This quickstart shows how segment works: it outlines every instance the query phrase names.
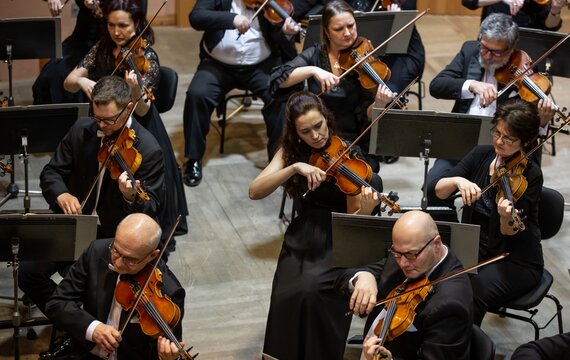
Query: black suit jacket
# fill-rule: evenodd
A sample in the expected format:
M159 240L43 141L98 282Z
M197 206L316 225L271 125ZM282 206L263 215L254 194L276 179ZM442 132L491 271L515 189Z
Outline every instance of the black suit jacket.
M99 165L97 157L101 142L101 138L97 136L97 124L91 119L86 117L78 120L62 140L49 163L45 166L40 176L40 184L44 197L54 212L62 213L55 199L62 193L68 192L75 196L82 202L86 196L90 186L97 175ZM135 131L137 138L133 145L143 157L141 163L134 175L135 179L140 180L143 188L149 195L150 201L135 201L131 204L127 203L124 199L116 181L111 179L107 170L104 177L97 207L97 211L101 225L99 233L104 237L113 237L118 223L129 214L135 212L143 212L152 217L156 217L164 194L164 164L162 150L153 136L133 118L131 128ZM83 214L91 214L95 205L96 188L90 196L83 209Z
M466 274L459 276L433 286L431 295L416 307L416 314L413 324L418 332L406 332L385 345L397 359L454 360L469 359L472 319L473 298L471 284ZM348 281L357 271L369 271L377 278L379 292L378 300L384 299L389 292L404 281L405 277L391 254L387 259L358 269L349 269L338 278L335 287L349 298ZM429 276L429 280L434 280L463 268L462 264L450 250L447 256ZM372 323L381 311L382 306L377 306L368 317L364 332L365 336Z
M204 44L210 52L222 39L226 30L234 30L233 20L236 14L231 12L231 4L232 0L197 0L194 7L189 15L189 20L192 27L199 31L205 31L200 44L200 51L201 57L209 55L204 53ZM293 41L287 39L281 30L281 25L274 26L268 22L261 13L258 17L261 30L272 52L272 56L276 57L280 57L285 61L292 59L297 55Z
M86 330L93 321L98 320L105 323L108 317L117 281L118 274L107 267L111 262L110 253L108 248L113 239L102 239L94 241L71 268L66 276L60 283L46 306L46 314L59 328L67 331L78 344L77 352L86 354L95 344L85 339ZM140 325L130 322L125 331L118 352L119 359L158 359L156 341L142 333ZM162 271L163 279L162 292L170 297L181 309L181 319L173 330L176 337L180 340L182 335L182 321L184 306L185 290L163 262L158 267Z
M461 92L463 84L466 80L474 80L481 81L484 75L484 71L479 61L479 51L480 47L478 41L467 41L462 46L461 50L449 64L431 81L429 90L432 96L439 99L449 99L456 100L452 112L459 113L467 113L474 98L466 99L461 99ZM505 92L497 101L498 103L503 102L509 98L508 92ZM499 90L503 87L499 86Z

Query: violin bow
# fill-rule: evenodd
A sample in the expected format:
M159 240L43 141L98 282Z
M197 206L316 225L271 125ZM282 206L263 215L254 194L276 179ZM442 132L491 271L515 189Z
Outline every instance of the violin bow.
M530 66L523 70L521 69L520 73L516 76L508 83L504 86L502 90L497 93L497 95L489 104L496 100L498 98L518 81L537 65L541 62L556 49L565 41L570 37L570 32L563 38L562 38L548 50L544 53L535 61L531 62Z
M431 9L428 8L422 12L396 32L383 42L371 51L356 62L349 68L341 74L338 78L339 80L346 76L346 75L357 67L369 58L375 53L386 45L397 36L422 17ZM322 92L316 96L320 96L323 92Z
M128 48L128 50L125 55L124 53L120 61L116 66L112 73L111 72L111 76L114 75L119 68L123 63L127 57L131 54L136 44L150 26L167 2L169 0L164 0L164 1L152 18L146 25L140 33L136 36L134 41L132 41L132 45Z
M390 301L416 291L419 289L429 286L435 285L468 272L487 265L502 259L508 256L510 254L505 252L498 255L487 260L483 261L479 263L463 269L458 270L452 273L417 287L380 301L376 302L375 307L386 303ZM352 312L347 312L346 315L347 316L352 314Z

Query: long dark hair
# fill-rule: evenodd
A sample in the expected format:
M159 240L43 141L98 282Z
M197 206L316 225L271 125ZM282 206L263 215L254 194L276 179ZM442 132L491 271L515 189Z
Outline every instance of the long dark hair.
M104 19L102 36L96 56L96 61L97 65L95 69L95 74L94 78L98 79L103 76L111 74L115 67L115 59L113 55L113 51L116 47L115 43L112 39L107 28L108 15L112 12L121 10L129 13L132 20L135 24L135 36L140 34L147 25L146 14L146 9L142 7L140 0L105 0L102 10ZM143 36L151 45L154 43L154 33L150 25Z
M528 151L534 141L538 135L540 124L540 118L537 110L537 106L521 99L511 99L497 106L496 112L491 124L495 125L500 121L504 121L510 132L519 139L521 140L523 150Z
M326 107L321 99L311 92L305 91L301 91L292 94L287 101L285 112L286 117L285 122L285 127L281 142L281 146L283 153L284 166L288 166L297 162L307 162L313 149L300 138L297 132L296 121L299 117L306 114L312 110L316 110L322 114L325 118L330 136L332 136L334 129L334 116ZM285 185L285 189L291 197L299 196L306 188L306 180L301 176L297 174L289 178Z

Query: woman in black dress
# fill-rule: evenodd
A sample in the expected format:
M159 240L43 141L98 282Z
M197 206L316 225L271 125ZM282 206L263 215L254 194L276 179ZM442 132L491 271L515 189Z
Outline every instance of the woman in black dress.
M142 32L146 25L145 12L138 0L107 0L102 7L106 29L101 40L96 43L66 79L64 85L65 89L71 92L81 91L90 98L92 89L97 80L106 75L110 75L116 67L115 60L120 54L122 49L128 48L131 41ZM153 103L147 99L137 81L137 76L133 70L115 73L119 76L124 76L131 85L133 102L141 98L145 101L139 101L134 115L137 120L154 135L161 146L165 157L165 173L166 195L160 217L160 223L166 235L175 223L177 215L183 215L181 222L177 229L176 235L187 233L187 225L185 216L188 212L186 200L180 172L169 137L161 118ZM143 37L150 44L144 50L144 57L148 62L148 68L142 76L143 85L153 90L158 89L159 75L159 63L157 54L150 46L154 39L152 28L148 27Z
M292 222L286 232L274 279L264 345L264 352L281 360L296 359L326 360L342 359L351 319L344 315L348 309L348 302L334 292L334 282L341 269L332 267L331 212L370 214L378 202L377 196L367 189L361 194L347 197L332 181L325 181L327 177L324 171L307 163L311 153L325 148L330 144L332 116L320 99L310 92L300 92L292 95L286 106L286 124L281 146L270 163L250 185L249 194L251 199L262 199L283 185L294 201L299 214ZM381 179L376 174L376 188L381 191ZM301 195L310 190L306 198Z
M519 99L506 102L498 106L493 121L493 145L477 146L457 165L441 178L431 183L429 188L439 199L446 199L455 192L459 192L465 205L463 212L463 222L480 225L479 259L484 260L505 252L510 253L507 258L479 269L477 275L471 277L474 296L474 323L480 325L487 310L500 308L510 300L522 295L535 287L541 279L544 264L542 250L540 242L541 236L538 220L538 210L543 181L541 169L533 160L529 160L522 174L526 179L528 186L523 195L513 204L503 197L496 201L497 190L495 187L481 195L481 190L489 184L492 176L500 166L529 147L534 141L538 133L540 119L535 105ZM512 206L523 212L524 230L513 221Z

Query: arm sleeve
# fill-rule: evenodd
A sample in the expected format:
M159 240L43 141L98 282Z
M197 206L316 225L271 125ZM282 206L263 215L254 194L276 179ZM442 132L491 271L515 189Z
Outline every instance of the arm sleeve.
M236 14L228 11L224 11L216 7L216 0L198 0L189 15L189 20L191 25L194 29L199 31L210 30L219 30L232 29L234 28L233 21L236 15Z
M286 81L292 72L297 68L307 66L312 66L316 65L314 59L318 50L317 46L314 46L307 49L290 61L272 69L270 80L270 91L272 96L278 99L285 100L294 92L302 90L304 87L304 81L287 88L281 89L279 86Z
M466 48L466 44L464 44L460 52L455 57L449 65L443 70L431 81L429 89L431 95L438 99L449 99L456 100L461 98L463 85L467 77L464 70Z

